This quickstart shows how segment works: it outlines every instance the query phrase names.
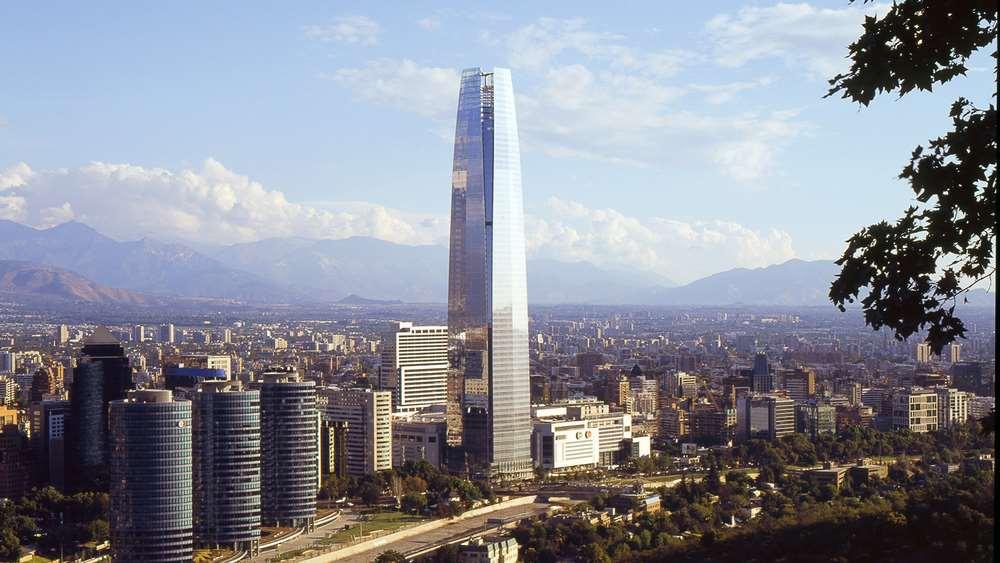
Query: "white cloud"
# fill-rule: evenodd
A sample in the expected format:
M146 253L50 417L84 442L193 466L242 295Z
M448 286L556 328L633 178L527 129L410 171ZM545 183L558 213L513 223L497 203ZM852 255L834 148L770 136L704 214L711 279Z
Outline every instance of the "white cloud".
M456 69L437 67L424 67L411 60L378 59L367 62L364 67L339 69L330 75L324 75L349 88L357 98L430 117L440 118L454 114L457 102L460 74Z
M381 27L377 22L366 16L345 16L337 18L330 24L304 26L303 31L306 38L324 42L336 42L374 46L377 42Z
M436 16L430 16L418 20L416 22L418 26L426 30L435 30L441 27L441 23L440 19Z
M30 179L33 174L32 170L26 163L20 162L0 171L0 191L11 188L23 185Z
M768 7L750 6L739 9L736 13L716 16L706 24L706 30L713 44L715 61L723 67L740 67L754 60L766 58L780 58L791 66L802 67L809 73L827 79L847 67L847 46L861 35L864 15L878 12L883 14L887 9L878 4L859 3L841 8L819 8L806 3L779 3Z
M764 232L754 230L733 222L715 220L709 221L687 222L658 217L642 219L628 216L614 209L591 209L577 202L550 197L545 210L548 218L530 215L527 222L528 255L566 260L582 260L608 267L625 267L652 271L682 283L710 274L735 267L759 267L795 258L791 237L787 232L774 229Z
M146 236L161 239L223 244L251 241L269 237L300 236L315 238L343 238L357 235L372 236L404 244L441 243L445 238L440 224L374 204L328 204L322 208L290 202L281 191L269 189L245 176L235 173L213 159L207 159L199 169L170 170L123 164L94 163L75 169L33 171L23 163L3 172L0 176L10 186L0 197L0 217L43 228L72 219L84 222L114 238L131 240Z
M582 19L562 20L542 18L492 42L507 51L514 73L522 147L526 155L536 150L552 157L593 160L618 165L645 167L669 167L679 163L701 162L705 168L718 167L726 176L739 182L757 182L778 170L781 149L802 129L795 116L758 115L731 102L742 92L771 84L771 77L718 84L686 84L673 76L700 57L680 50L649 51L633 47L623 35L591 30ZM384 105L435 119L434 131L448 131L441 137L450 139L459 82L458 69L424 66L408 59L374 59L359 67L341 68L325 75L350 89L357 99Z
M577 54L609 64L614 69L659 77L673 76L686 65L696 61L695 53L679 49L648 52L637 50L625 44L626 36L619 34L593 31L587 28L585 20L579 18L563 20L548 18L540 18L536 22L523 26L512 33L506 41L509 52L509 60L512 67L538 71L546 68L565 52Z

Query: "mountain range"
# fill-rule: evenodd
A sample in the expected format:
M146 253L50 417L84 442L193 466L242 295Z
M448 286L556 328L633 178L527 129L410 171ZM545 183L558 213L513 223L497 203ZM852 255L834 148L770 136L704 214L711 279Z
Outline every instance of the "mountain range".
M398 302L444 303L447 298L448 250L436 245L408 246L368 237L337 239L273 238L250 243L194 249L183 245L152 240L116 241L79 222L69 222L47 229L36 229L0 219L0 261L12 261L5 268L8 287L0 286L0 291L42 294L80 300L96 299L134 304L165 297L211 299L258 303L321 302L351 304ZM727 270L681 286L643 269L611 270L586 262L566 262L550 259L529 259L527 266L529 302L536 304L735 305L828 306L827 291L838 270L834 262L794 260L762 268Z

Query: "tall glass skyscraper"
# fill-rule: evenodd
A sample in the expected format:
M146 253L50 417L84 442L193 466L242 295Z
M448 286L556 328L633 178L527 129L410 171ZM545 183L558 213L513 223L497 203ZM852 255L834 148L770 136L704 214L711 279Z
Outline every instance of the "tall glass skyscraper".
M530 436L530 400L528 354L528 330L524 220L519 147L514 98L510 70L499 68L487 73L475 68L463 70L457 116L452 185L448 316L451 362L449 389L449 434L454 441L459 435L473 469L498 478L523 478L531 475Z
M109 410L110 446L110 499L109 522L112 555L115 562L130 563L160 563L191 562L193 556L191 405L190 401L176 401L169 390L131 390L126 399L111 402Z
M71 392L71 414L67 444L66 474L70 489L74 491L101 490L107 486L108 437L108 406L110 402L124 399L133 382L129 361L119 342L105 327L100 326L85 340L77 367L75 368Z

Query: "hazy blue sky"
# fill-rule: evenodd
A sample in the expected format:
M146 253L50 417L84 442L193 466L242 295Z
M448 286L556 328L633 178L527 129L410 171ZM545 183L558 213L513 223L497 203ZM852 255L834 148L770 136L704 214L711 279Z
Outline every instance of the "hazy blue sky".
M151 237L223 244L275 236L342 237L360 233L405 243L446 243L457 76L463 67L511 67L518 103L530 254L652 270L679 281L738 266L759 266L795 258L833 258L852 231L877 219L895 218L913 198L896 178L914 146L947 130L946 108L960 94L985 102L993 92L992 60L978 56L968 77L936 92L884 98L866 109L838 99L822 99L829 77L846 67L846 47L859 33L863 12L883 14L887 7L838 2L803 4L697 2L593 3L233 2L4 2L0 10L0 217L43 227L75 217L117 238Z

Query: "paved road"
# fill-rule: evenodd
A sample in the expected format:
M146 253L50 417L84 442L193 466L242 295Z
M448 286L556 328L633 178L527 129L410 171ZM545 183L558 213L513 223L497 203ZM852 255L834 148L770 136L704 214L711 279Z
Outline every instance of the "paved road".
M504 518L517 516L523 513L538 515L547 511L551 505L540 503L533 503L500 510L483 515L453 522L441 527L414 537L403 539L348 557L338 560L345 563L363 563L370 562L381 553L390 549L405 553L441 543L448 539L469 533L486 524L487 520L493 518Z
M303 534L292 540L279 545L276 549L272 549L264 551L258 556L243 561L264 562L279 555L280 554L308 547L314 542L341 528L346 524L353 524L357 522L358 515L349 509L344 509L340 516L332 521L320 527L317 527L314 532L307 534Z

